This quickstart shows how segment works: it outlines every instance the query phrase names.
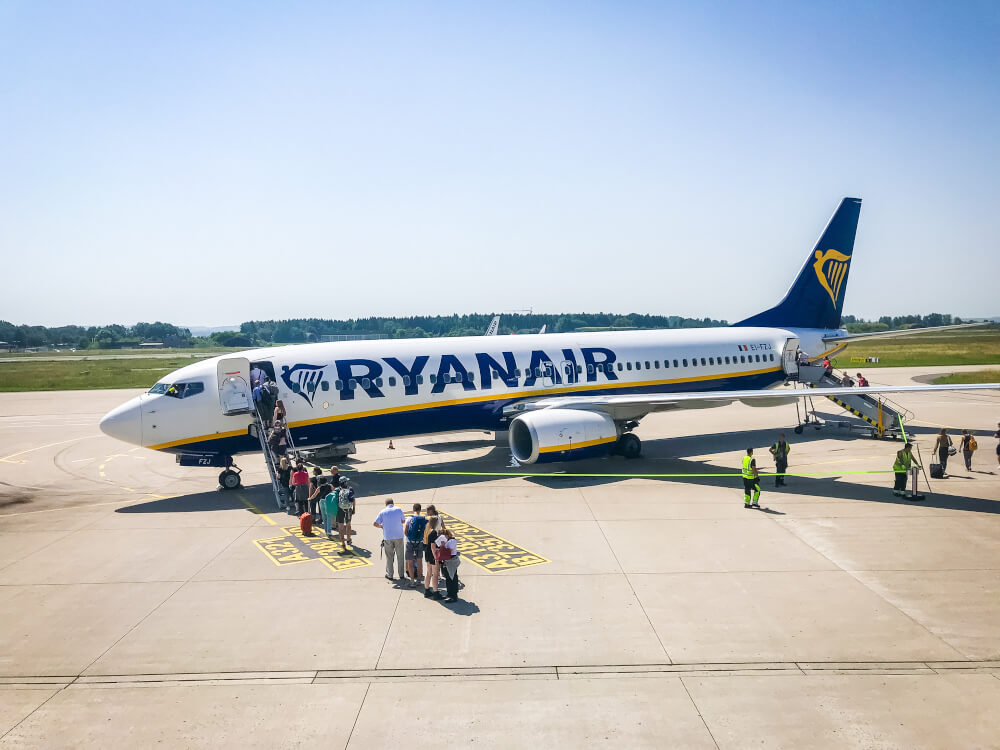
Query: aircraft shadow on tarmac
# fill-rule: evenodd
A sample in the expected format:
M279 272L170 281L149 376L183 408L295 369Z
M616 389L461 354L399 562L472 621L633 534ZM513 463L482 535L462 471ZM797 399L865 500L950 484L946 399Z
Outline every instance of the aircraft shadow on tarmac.
M675 437L644 441L644 457L630 461L617 457L542 466L509 467L509 449L497 445L485 456L434 464L418 463L395 470L443 472L439 474L386 474L364 471L364 461L339 461L361 497L422 490L473 485L498 479L497 474L539 471L552 473L543 477L523 477L523 481L552 489L602 486L627 480L621 476L578 477L571 474L664 474L677 475L723 473L727 469L684 457L742 451L750 445L765 455L763 469L768 470L771 462L765 447L774 441L781 429L765 429ZM772 477L762 477L765 503L786 493L823 499L840 499L907 505L912 503L891 494L892 474L873 475L880 479L876 485L839 481L846 474L817 477L790 476L783 491L774 489ZM264 512L275 513L274 500L269 485L262 484L231 492L209 491L146 502L117 509L118 513L166 513L242 509L251 512L239 494ZM795 471L793 446L818 440L850 441L867 440L872 446L872 452L884 453L887 469L900 443L870 440L831 424L819 430L808 427L800 436L784 429L793 447L793 461L789 471ZM934 508L1000 514L1000 500L925 492L925 499L919 504ZM737 476L665 476L646 478L650 481L731 489L738 500L742 495L742 486ZM461 449L461 442L435 444L452 451ZM480 448L493 441L468 441L468 449ZM936 432L936 428L914 428L911 432ZM969 478L956 476L947 481ZM839 448L831 448L834 458Z

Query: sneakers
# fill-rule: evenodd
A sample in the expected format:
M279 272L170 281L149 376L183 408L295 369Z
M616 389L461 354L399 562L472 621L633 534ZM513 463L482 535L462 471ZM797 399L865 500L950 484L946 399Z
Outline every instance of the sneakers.
M386 580L392 581L394 580L393 576L386 574L388 575L385 575Z
M456 597L448 597L444 599L445 604L446 603L454 603L458 601Z
M759 509L760 507L759 503L755 502L753 503L752 503L750 507Z
M753 506L750 505L750 503L745 503L744 507L745 509L749 509Z

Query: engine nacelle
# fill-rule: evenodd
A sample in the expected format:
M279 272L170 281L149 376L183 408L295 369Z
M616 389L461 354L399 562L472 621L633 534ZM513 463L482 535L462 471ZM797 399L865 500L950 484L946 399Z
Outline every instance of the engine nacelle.
M509 425L509 446L514 457L519 463L528 464L562 461L604 455L612 450L618 438L618 430L613 420L605 414L598 412L556 408L528 412L513 419Z

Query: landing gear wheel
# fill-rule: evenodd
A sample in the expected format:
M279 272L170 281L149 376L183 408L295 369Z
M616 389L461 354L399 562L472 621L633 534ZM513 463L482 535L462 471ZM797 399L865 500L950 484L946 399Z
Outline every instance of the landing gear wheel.
M802 434L804 429L802 425L801 424L797 426L794 429L795 434Z
M633 433L625 433L618 439L618 451L627 459L631 459L638 458L641 452L642 445L640 439Z
M241 479L239 473L230 469L227 469L219 474L219 483L222 488L226 490L234 490L241 486Z

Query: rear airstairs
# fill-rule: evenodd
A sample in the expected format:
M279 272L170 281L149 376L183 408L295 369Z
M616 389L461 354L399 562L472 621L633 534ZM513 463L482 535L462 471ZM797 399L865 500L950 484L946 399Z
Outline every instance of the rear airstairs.
M838 426L863 431L871 437L879 439L903 439L903 425L914 418L912 412L883 396L859 393L826 397L854 416L864 421L864 426L852 421L837 422ZM799 365L798 370L798 380L808 386L817 389L843 387L841 381L827 372L821 365ZM811 398L806 398L806 416L796 428L796 433L801 433L804 426L809 425L820 427L823 423L816 415Z

